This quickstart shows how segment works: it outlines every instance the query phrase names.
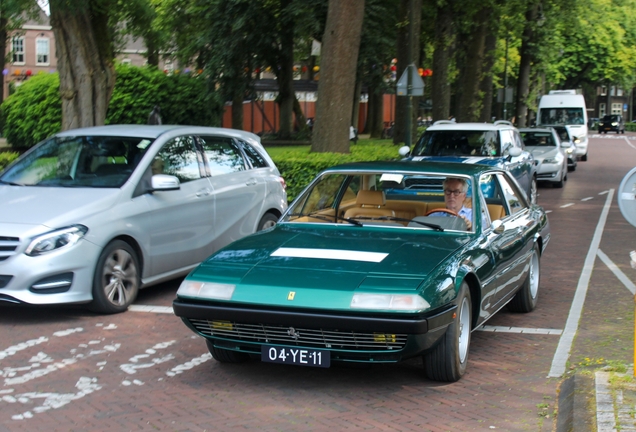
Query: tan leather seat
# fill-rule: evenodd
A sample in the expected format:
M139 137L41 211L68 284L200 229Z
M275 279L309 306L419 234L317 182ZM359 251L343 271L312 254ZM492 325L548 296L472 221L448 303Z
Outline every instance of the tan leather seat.
M386 208L386 199L383 191L367 190L362 190L358 192L356 200L356 206L347 210L344 215L345 218L372 218L386 216L395 216L394 211Z
M506 215L505 209L502 205L494 204L487 204L488 209L491 220L492 221L504 218Z

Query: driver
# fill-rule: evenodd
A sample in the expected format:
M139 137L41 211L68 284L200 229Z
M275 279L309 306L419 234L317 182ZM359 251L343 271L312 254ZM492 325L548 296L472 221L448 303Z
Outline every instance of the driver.
M467 230L472 230L472 208L465 207L464 204L468 188L468 184L466 180L462 178L447 177L443 183L444 196L446 208L456 213L460 217L465 220L467 226Z

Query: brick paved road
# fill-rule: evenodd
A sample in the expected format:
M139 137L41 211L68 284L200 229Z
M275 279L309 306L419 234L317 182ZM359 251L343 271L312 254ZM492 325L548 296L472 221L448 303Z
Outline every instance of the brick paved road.
M215 431L263 430L272 431L354 431L371 430L426 431L551 431L559 378L547 378L560 335L479 331L473 334L468 371L462 381L449 385L424 380L419 360L393 365L313 369L252 362L238 365L221 365L210 359L203 341L195 336L173 314L130 312L113 316L94 316L78 308L17 308L0 305L0 431L142 430ZM583 264L609 189L617 189L623 175L636 164L636 150L624 140L603 137L592 140L589 162L581 162L563 189L541 188L539 200L550 213L553 238L542 260L541 294L537 310L526 315L501 312L487 324L493 326L563 330ZM576 365L589 356L631 362L633 297L600 260L596 262L579 334L573 348L572 363ZM614 201L600 249L635 282L636 272L629 265L628 251L636 249L635 230L623 220ZM143 293L137 304L169 306L178 283L169 283Z

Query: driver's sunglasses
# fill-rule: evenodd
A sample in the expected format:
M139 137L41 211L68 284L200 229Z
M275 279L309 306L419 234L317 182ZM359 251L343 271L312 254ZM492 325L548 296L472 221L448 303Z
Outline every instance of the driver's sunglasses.
M461 190L444 190L444 194L447 196L453 195L454 196L458 196L464 192Z

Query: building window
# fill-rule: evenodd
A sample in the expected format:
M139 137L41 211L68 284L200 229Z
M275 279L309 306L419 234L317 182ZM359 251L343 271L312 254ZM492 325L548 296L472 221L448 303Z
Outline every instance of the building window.
M607 95L607 88L604 86L601 87L601 91L600 95L603 96Z
M13 64L25 64L25 56L24 37L14 37L12 40Z
M599 106L599 117L603 118L606 114L606 104L604 103L600 103Z
M49 38L36 38L36 65L48 65L50 56L49 43Z
M623 89L619 87L617 89L617 96L623 96Z
M614 115L622 115L622 103L612 103L612 109L611 114Z

